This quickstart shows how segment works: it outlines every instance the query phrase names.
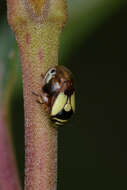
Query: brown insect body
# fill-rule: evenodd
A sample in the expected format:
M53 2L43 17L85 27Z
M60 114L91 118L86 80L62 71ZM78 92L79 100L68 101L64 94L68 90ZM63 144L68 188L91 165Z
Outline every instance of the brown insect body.
M73 78L71 71L66 68L67 67L61 66L56 66L52 68L51 68L47 71L45 75L42 74L42 87L40 97L41 100L40 103L43 103L46 111L50 114L51 118L56 124L61 125L69 119L75 110L74 93L75 92Z

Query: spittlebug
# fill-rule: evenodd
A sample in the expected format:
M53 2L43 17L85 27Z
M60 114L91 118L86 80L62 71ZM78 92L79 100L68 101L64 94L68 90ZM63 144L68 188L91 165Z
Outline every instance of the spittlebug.
M44 74L46 75L41 74L42 78L42 83L41 94L39 95L38 102L45 105L44 106L45 110L47 111L50 116L51 120L56 124L58 125L62 125L68 121L68 120L72 115L75 111L75 94L74 83L72 74L70 70L63 66L56 66L51 68Z

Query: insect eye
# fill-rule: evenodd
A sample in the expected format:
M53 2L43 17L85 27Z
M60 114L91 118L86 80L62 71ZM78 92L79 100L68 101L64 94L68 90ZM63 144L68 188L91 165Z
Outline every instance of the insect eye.
M53 69L49 72L54 73L57 71L54 69Z

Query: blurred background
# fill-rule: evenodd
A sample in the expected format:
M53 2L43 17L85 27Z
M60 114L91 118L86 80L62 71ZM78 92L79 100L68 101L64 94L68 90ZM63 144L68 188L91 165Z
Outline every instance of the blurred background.
M59 133L58 142L59 146L58 153L58 190L82 189L93 190L93 188L101 189L126 189L127 185L126 181L127 177L127 65L127 0L68 0L68 5L69 15L68 22L63 31L61 38L59 57L59 63L65 65L71 69L75 76L76 94L76 113L71 120L65 127L59 128ZM20 176L23 184L24 170L24 121L23 104L22 87L20 63L15 38L7 23L6 8L5 0L1 0L0 3L0 99L1 102L9 92L12 94L11 99L10 116L18 167L20 172ZM12 89L7 91L6 89ZM10 84L11 88L8 87Z

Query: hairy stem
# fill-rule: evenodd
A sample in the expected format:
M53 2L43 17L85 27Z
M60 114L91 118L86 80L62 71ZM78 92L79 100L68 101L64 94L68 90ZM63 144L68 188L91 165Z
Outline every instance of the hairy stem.
M45 73L47 69L58 64L58 55L59 39L63 24L65 23L66 17L66 5L65 0L40 0L36 1L28 0L15 0L12 4L12 0L8 0L8 19L12 29L15 33L21 57L22 67L23 81L24 99L25 121L25 151L26 153L25 158L26 162L25 175L25 190L56 190L57 166L57 130L50 123L47 115L43 109L43 107L36 102L36 97L31 93L34 92L39 93L41 89L42 85L41 80L41 73Z

